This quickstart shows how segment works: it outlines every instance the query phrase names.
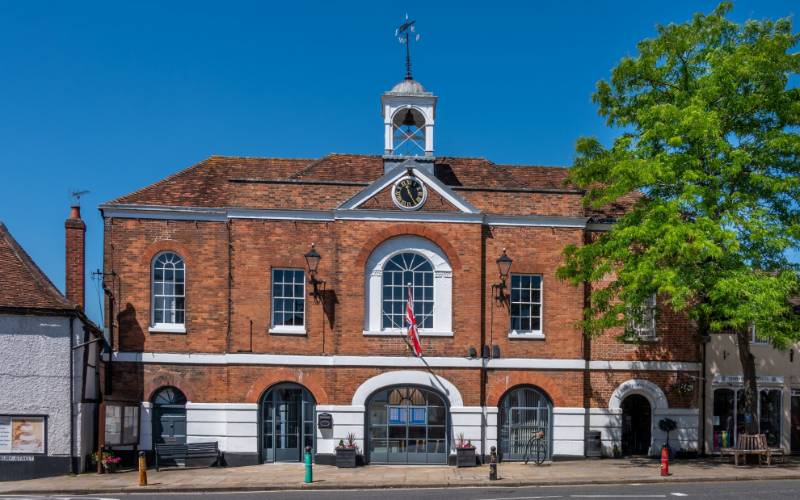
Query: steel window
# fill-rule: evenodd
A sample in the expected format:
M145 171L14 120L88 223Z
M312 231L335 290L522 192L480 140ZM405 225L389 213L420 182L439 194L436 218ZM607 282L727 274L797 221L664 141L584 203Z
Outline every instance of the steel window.
M305 274L303 270L293 269L272 269L272 326L304 326L305 298Z

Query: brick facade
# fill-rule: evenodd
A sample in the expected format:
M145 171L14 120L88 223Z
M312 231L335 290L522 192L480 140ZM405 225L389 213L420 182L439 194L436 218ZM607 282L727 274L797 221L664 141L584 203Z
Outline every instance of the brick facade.
M208 422L231 453L262 453L258 404L269 389L284 382L304 386L322 412L331 412L339 423L331 435L317 432L317 454L330 453L345 431L354 431L365 447L368 417L359 394L395 384L427 385L450 402L452 433L463 429L487 454L489 445L499 445L505 416L498 413L508 392L521 387L536 387L550 404L554 455L583 455L585 430L601 429L607 450L619 440L620 413L612 401L634 393L646 395L653 404L653 418L696 411L699 388L687 392L685 382L697 380L700 351L689 321L660 306L657 341L624 343L614 331L588 340L577 326L583 315L585 291L555 277L567 244L581 245L589 235L580 192L563 184L563 169L495 167L484 160L445 158L434 166L447 190L428 185L428 200L419 212L405 212L393 206L390 187L378 190L352 210L337 209L383 174L375 157L335 155L319 160L264 160L215 157L152 186L105 205L104 271L116 305L111 315L117 359L109 398L150 403L160 387L177 387L197 411L248 411L248 436L229 434L228 424ZM412 358L403 336L366 331L368 262L375 249L394 238L410 236L426 240L438 248L447 262L453 301L433 314L451 310L452 331L421 338L425 362ZM272 268L306 269L305 253L313 242L321 257L317 277L325 281L320 301L306 295L304 332L272 332ZM495 300L493 285L499 282L496 260L504 250L513 260L511 272L542 276L542 337L521 338L510 335L509 304ZM166 250L180 254L186 265L185 331L169 332L152 328L151 269L153 259ZM156 204L165 207L156 217L146 211ZM473 213L458 208L459 199L474 207ZM588 429L579 415L592 415Z

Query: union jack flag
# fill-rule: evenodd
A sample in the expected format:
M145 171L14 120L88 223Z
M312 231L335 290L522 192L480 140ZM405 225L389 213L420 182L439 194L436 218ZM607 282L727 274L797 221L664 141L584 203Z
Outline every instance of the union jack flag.
M412 287L408 286L408 299L406 307L406 320L408 324L408 329L407 333L412 351L416 357L421 357L422 353L417 326L417 322L413 310L413 298Z

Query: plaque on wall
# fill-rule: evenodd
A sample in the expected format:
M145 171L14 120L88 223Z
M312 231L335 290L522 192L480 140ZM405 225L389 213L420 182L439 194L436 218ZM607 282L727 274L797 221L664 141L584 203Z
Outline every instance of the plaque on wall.
M317 427L320 429L333 429L333 419L331 413L319 413L318 418Z

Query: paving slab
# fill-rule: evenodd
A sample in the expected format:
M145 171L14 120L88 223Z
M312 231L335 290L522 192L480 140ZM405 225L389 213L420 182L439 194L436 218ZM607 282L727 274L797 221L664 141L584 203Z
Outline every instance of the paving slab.
M300 464L270 464L240 467L148 470L148 487L138 487L138 471L127 471L103 475L90 473L73 476L62 476L29 480L0 482L0 494L69 494L124 493L152 491L169 492L199 492L305 489L357 489L403 487L489 486L493 487L559 485L716 481L778 479L800 479L800 460L791 459L782 464L770 466L734 466L726 460L714 459L680 460L670 464L670 477L660 477L660 461L642 458L638 459L608 459L557 461L540 466L517 463L502 463L498 465L499 481L488 481L489 467L461 468L438 466L371 465L354 469L341 469L331 466L314 465L314 483L304 484L304 466Z

